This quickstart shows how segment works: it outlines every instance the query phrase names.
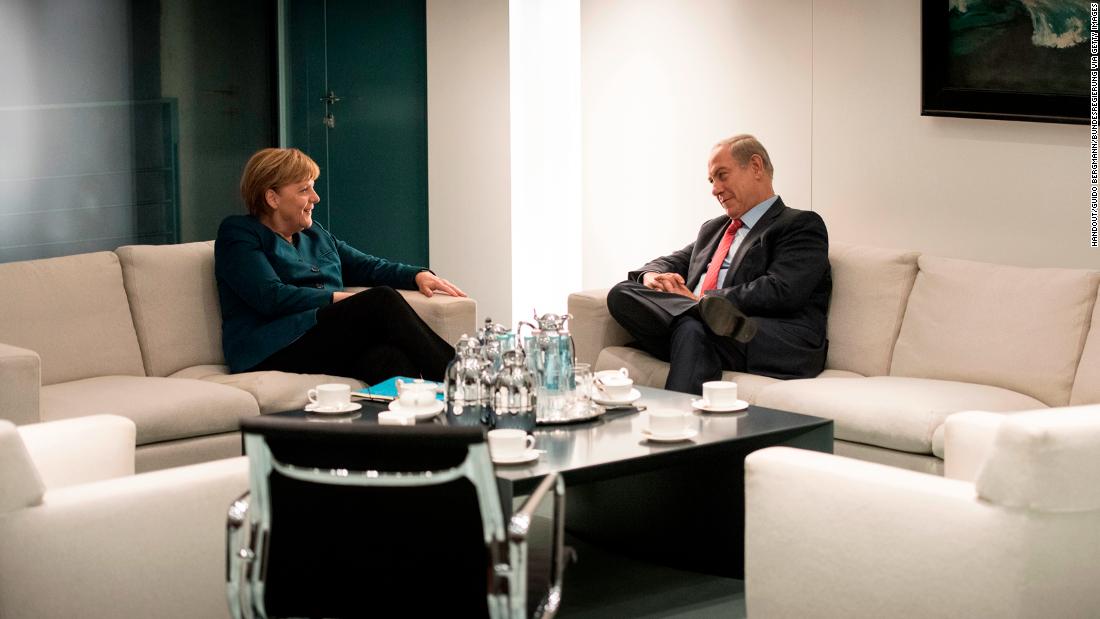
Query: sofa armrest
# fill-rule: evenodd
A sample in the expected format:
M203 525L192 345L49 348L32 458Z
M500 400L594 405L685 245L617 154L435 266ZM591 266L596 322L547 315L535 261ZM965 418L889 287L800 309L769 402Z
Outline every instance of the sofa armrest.
M766 617L837 617L946 616L970 617L1087 616L1100 600L1094 583L1100 572L1094 555L1100 527L1096 511L1051 515L997 506L976 497L974 484L815 452L779 447L753 452L745 460L745 552L747 615Z
M473 335L477 327L476 320L476 302L470 298L453 297L443 294L436 294L429 298L416 291L401 290L400 293L417 313L440 337L453 346L463 334Z
M608 289L595 289L570 294L568 298L568 311L572 318L569 325L574 341L577 361L594 365L601 351L608 346L624 345L632 339L628 332L619 325L609 314L606 301Z
M225 585L226 507L248 487L248 461L241 457L80 485L47 492L41 505L13 512L0 519L0 615L6 619L41 617L80 617L91 619L122 617L159 617L164 618L229 617Z
M1001 413L969 411L956 413L947 417L944 426L944 476L951 479L974 482L982 465L988 457L998 430L1006 415Z
M47 491L69 486L134 474L136 426L130 419L115 415L92 415L83 417L19 426L18 430Z
M0 343L0 418L7 419L18 425L41 421L39 405L41 382L41 359L37 352L27 349Z
M476 320L476 301L470 298L453 297L443 294L435 294L431 299L414 290L398 290L413 309L440 337L453 346L463 334L473 335L477 327ZM363 287L348 287L347 292L357 292L367 289Z

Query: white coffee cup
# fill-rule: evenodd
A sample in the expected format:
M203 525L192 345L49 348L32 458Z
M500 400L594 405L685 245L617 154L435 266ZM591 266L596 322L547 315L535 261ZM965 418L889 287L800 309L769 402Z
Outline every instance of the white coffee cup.
M498 429L488 432L488 440L491 457L506 459L520 457L529 449L533 448L536 439L523 430L517 429Z
M424 408L435 404L437 387L434 383L426 382L421 379L415 379L413 382L397 381L397 388L399 397L399 401L402 407L413 408Z
M624 400L630 396L633 385L633 380L621 374L615 373L600 378L600 384L603 391L611 400Z
M649 412L648 423L648 429L651 434L661 436L675 436L683 434L687 429L688 422L691 418L691 414L685 411L674 409L655 409Z
M703 400L708 408L723 409L733 408L737 405L738 399L738 391L736 382L728 381L711 381L703 383Z
M329 410L341 410L350 406L350 389L349 385L338 383L319 384L307 392L307 397L310 403L317 408Z
M629 379L629 373L626 367L615 370L604 370L593 373L597 379L603 379L609 377L621 376Z

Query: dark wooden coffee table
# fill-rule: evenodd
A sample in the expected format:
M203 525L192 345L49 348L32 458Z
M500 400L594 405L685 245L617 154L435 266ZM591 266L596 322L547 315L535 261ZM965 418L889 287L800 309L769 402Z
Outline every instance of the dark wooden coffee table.
M627 556L678 568L738 578L742 578L744 517L743 460L748 453L768 446L785 445L832 453L833 427L832 420L752 406L746 412L717 414L693 412L697 436L684 442L660 443L645 440L642 434L646 413L610 410L600 421L573 426L541 427L535 432L537 448L547 451L538 461L525 466L498 467L497 476L503 495L529 493L544 475L554 470L562 474L567 484L567 528L572 535ZM641 386L642 398L636 403L649 409L668 408L692 411L691 402L696 396Z
M715 414L693 411L693 423L699 434L690 440L672 443L658 443L645 440L641 432L646 414L630 409L609 412L592 421L570 425L540 426L535 432L535 447L545 451L538 460L524 465L497 466L497 478L504 506L511 506L514 498L531 492L548 472L560 472L567 484L567 527L572 535L624 555L684 569L739 578L743 575L744 496L743 487L743 460L748 453L768 446L785 445L832 453L833 421L779 410L750 406L746 412ZM640 386L641 398L636 404L651 410L668 407L692 412L691 395ZM353 423L376 423L383 404L364 402ZM299 410L277 414L314 420L322 418ZM426 423L448 423L443 414ZM339 422L340 416L325 420Z

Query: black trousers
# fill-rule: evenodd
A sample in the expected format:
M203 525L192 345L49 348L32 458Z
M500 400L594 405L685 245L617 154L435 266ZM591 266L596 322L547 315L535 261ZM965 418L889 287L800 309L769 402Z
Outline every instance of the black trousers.
M682 296L650 289L637 282L624 280L609 291L607 301L609 312L635 339L633 345L662 360L671 363L664 389L701 395L703 382L720 379L723 370L743 371L746 366L745 344L714 334L703 322L698 312L698 303Z
M400 294L389 287L375 287L319 309L317 313L317 324L299 338L260 363L252 370L275 370L299 373L321 373L356 378L370 385L397 375L442 381L447 365L455 355L454 348L437 335L416 313Z

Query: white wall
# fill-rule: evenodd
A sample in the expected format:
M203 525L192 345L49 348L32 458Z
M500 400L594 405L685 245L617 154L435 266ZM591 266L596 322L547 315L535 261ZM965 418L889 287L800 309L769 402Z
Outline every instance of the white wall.
M1100 251L1088 247L1088 126L920 116L920 3L897 0L819 0L814 3L813 60L813 206L826 219L832 240L914 249L947 256L1018 265L1100 268Z
M947 256L1031 266L1100 267L1100 252L1088 247L1088 128L1081 125L920 117L920 3L901 0L789 0L774 2L711 0L584 0L582 4L584 189L584 287L606 287L621 279L626 270L692 240L701 221L718 214L705 183L705 158L713 141L740 131L754 133L766 144L776 165L775 188L789 205L821 212L835 241L914 249Z
M600 289L621 280L628 270L692 240L701 222L719 213L706 182L705 160L714 141L739 132L752 132L766 144L776 165L775 188L792 207L814 209L824 215L834 241L915 249L941 255L1032 266L1100 267L1100 253L1088 247L1088 130L1086 126L920 117L920 3L902 0L581 0L582 287ZM477 230L474 239L487 239L484 226L506 235L500 221L485 222L486 216L508 218L507 189L507 0L451 3L429 0L429 154L433 263L460 282L478 299L481 311L503 321L511 289L505 240L464 242L456 233Z
M510 160L508 0L427 0L429 246L431 267L442 276L452 280L477 301L479 318L489 316L508 325L511 321L511 265Z
M708 0L582 0L582 111L584 226L584 288L607 287L624 278L627 271L693 240L702 222L721 213L707 182L706 160L715 141L739 133L754 133L765 145L775 162L775 188L789 205L802 209L810 206L811 40L808 0Z

